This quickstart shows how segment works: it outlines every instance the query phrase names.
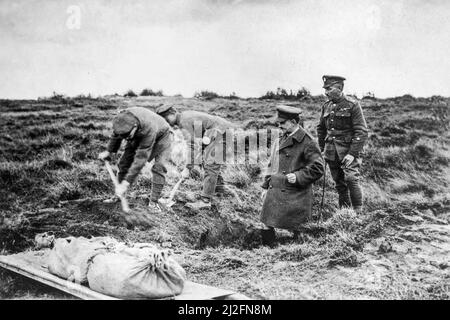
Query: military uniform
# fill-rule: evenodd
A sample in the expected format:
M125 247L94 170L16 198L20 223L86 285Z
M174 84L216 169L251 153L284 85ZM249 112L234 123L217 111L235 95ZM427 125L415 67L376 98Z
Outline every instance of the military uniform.
M173 139L170 127L162 117L151 111L142 107L133 107L124 110L116 117L113 123L113 134L110 139L107 150L111 153L117 152L123 139L122 134L130 131L134 124L137 125L137 129L133 137L127 141L124 152L118 164L119 169L118 178L119 182L125 180L132 184L146 163L155 160L152 170L152 184L151 201L157 201L161 196L162 190L165 184L167 170L166 166L170 155L170 149Z
M226 130L236 128L236 125L218 116L212 115L202 112L191 110L176 113L176 118L175 125L181 129L185 138L190 143L190 158L187 167L191 168L196 164L202 164L205 172L203 185L202 196L206 198L211 199L217 187L222 187L224 183L220 173L223 167L223 163L222 159L217 159L214 152L218 143L224 143L224 151L225 149L225 142L224 135ZM198 146L193 138L208 137L212 141L206 146ZM172 107L168 106L158 108L157 113L163 116L168 112L173 111ZM200 157L204 155L203 159Z
M311 215L313 197L312 192L312 184L322 176L324 172L324 162L318 145L313 137L300 126L292 135L283 138L275 144L272 149L268 170L263 183L262 188L267 189L267 193L264 199L261 216L261 220L267 227L280 228L296 231L301 225L309 220ZM295 112L292 107L282 106L277 108L279 115L287 114L291 115ZM290 183L285 175L290 173L295 174L296 179L295 183Z
M319 123L317 127L318 139L320 148L324 153L324 157L327 162L339 196L339 207L348 207L352 206L356 210L360 210L362 206L362 192L359 184L361 160L360 154L367 139L368 135L368 131L365 119L363 115L362 109L358 101L343 95L336 99L326 101L322 107L322 111ZM333 76L324 76L324 89L336 83L343 82L344 78ZM342 166L342 161L347 154L354 156L354 161L346 167Z

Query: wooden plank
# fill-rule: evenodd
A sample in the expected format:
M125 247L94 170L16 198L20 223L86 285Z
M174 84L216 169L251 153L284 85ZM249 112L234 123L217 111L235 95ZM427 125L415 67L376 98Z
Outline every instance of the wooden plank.
M45 271L39 269L32 265L24 265L22 260L16 257L0 256L0 265L4 268L17 273L55 288L79 298L86 300L116 300L116 298L99 293L79 284L67 281Z
M180 295L174 297L174 300L199 300L216 299L233 294L234 292L230 290L221 289L219 288L201 284L189 281L186 281L183 291Z
M47 248L46 250L32 251L6 256L0 256L0 266L4 268L68 293L76 297L87 300L118 300L117 298L105 295L92 290L88 287L65 280L54 275L48 272L46 261L49 251ZM234 291L222 289L189 281L186 281L183 292L179 295L168 299L183 300L227 299L226 297L233 295Z

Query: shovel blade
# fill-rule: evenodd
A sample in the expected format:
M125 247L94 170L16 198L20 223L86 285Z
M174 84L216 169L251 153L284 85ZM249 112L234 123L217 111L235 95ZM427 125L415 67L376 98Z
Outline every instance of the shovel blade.
M169 208L173 206L175 203L175 201L174 201L169 198L170 199L159 199L158 202L165 207Z
M165 205L170 208L171 207L175 204L175 201L171 201L167 203L169 204Z

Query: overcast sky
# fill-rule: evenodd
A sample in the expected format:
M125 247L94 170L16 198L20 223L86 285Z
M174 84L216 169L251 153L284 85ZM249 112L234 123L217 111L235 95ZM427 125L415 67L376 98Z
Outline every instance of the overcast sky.
M191 97L196 90L211 90L223 95L233 92L241 96L259 96L280 86L292 90L305 86L314 94L322 93L322 74L337 74L347 78L345 92L360 95L370 90L380 97L395 96L408 93L418 96L443 95L450 96L450 0L388 0L384 1L364 0L231 1L195 0L189 1L151 0L118 1L94 0L83 1L41 0L0 0L0 98L32 98L51 95L53 91L69 95L88 94L99 95L117 93L122 94L128 89L139 91L144 88L161 89L167 94L181 94Z

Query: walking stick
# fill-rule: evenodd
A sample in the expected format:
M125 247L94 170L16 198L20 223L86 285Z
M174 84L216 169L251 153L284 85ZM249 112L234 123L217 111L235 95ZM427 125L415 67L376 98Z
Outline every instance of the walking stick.
M321 202L321 206L319 218L319 221L322 221L323 217L324 203L325 192L326 182L326 175L327 167L327 163L325 160L325 166L324 171L323 182L322 195Z

